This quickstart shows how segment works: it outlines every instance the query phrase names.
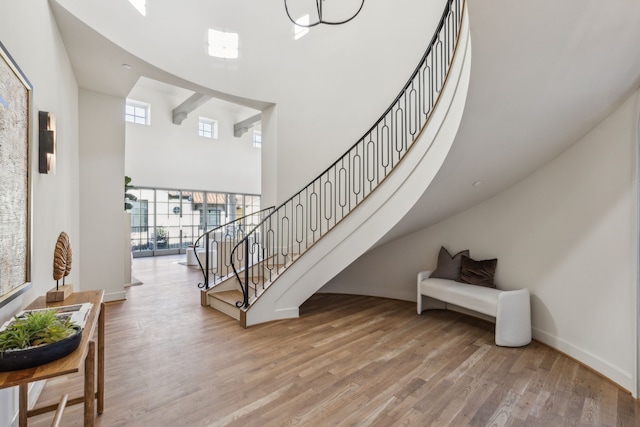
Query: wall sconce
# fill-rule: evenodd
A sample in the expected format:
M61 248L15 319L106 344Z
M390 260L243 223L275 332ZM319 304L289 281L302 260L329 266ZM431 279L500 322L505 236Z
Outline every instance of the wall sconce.
M55 119L52 113L41 111L39 113L39 172L47 174L51 173L55 173L56 146L55 127Z

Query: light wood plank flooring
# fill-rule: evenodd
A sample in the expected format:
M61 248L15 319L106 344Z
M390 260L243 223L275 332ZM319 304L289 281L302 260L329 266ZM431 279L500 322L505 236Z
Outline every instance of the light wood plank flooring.
M185 256L135 259L133 274L145 284L128 289L128 301L108 304L106 314L106 411L97 418L96 426L370 426L573 426L635 426L640 418L640 406L628 393L572 360L539 343L516 349L495 347L492 324L452 312L434 311L417 316L414 303L358 296L316 295L303 305L300 318L241 329L236 321L199 304L198 271L177 263ZM57 402L61 393L81 391L79 376L49 380L38 403ZM82 409L79 405L66 408L62 426L82 426ZM49 426L53 413L30 418L29 426Z

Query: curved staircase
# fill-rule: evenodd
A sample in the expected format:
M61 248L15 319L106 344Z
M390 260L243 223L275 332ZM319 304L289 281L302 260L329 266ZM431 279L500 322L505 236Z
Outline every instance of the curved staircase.
M277 319L298 317L300 305L343 269L368 250L404 216L426 190L445 159L454 140L463 112L469 81L471 48L469 29L464 0L448 0L440 22L428 47L411 77L391 105L357 143L313 181L281 205L271 210L251 229L246 228L227 258L235 275L226 276L213 285L209 285L206 272L201 304L211 306L239 320L244 327Z

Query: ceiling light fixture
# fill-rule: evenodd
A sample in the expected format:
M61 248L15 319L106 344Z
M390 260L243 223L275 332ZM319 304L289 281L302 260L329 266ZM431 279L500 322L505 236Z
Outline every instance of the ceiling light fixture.
M299 20L297 21L293 18L289 10L288 4L288 0L284 0L284 4L285 10L290 21L299 27L310 28L320 24L335 25L339 25L347 23L355 18L359 14L362 9L364 4L364 0L361 0L360 4L355 13L348 18L343 20L337 21L324 20L323 15L323 5L322 5L325 0L314 0L316 4L317 20L310 22L306 23ZM312 0L307 0L308 2Z
M237 59L239 54L239 34L211 29L208 29L208 39L209 43L208 52L210 56L227 59Z

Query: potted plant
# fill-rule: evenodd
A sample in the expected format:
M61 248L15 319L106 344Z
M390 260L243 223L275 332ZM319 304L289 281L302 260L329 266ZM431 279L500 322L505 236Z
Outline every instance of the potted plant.
M127 211L133 208L133 204L130 202L134 201L137 201L137 197L133 194L128 191L135 188L131 183L132 179L128 176L124 176L124 193L125 191L124 198L125 198L124 203L124 207L125 211Z
M132 274L131 272L133 259L132 244L131 221L131 214L130 210L134 207L133 202L137 201L137 197L129 191L135 188L131 183L132 178L128 176L124 176L124 209L125 213L124 226L125 264L125 286L132 283Z
M24 369L53 361L65 356L77 348L81 340L82 332L81 328L74 323L67 317L58 315L56 310L48 310L28 312L13 319L0 333L0 371L6 371Z

